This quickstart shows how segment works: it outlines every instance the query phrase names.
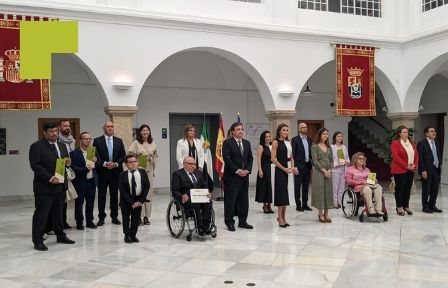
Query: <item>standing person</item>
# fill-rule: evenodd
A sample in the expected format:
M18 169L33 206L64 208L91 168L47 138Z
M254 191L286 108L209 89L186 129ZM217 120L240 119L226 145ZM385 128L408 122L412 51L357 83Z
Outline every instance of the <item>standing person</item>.
M92 160L87 159L87 149L91 146L92 138L88 132L82 132L80 135L80 147L71 152L70 155L72 159L72 168L75 172L76 176L72 181L79 197L75 199L75 219L77 224L76 228L79 230L84 230L83 222L84 220L83 212L84 200L86 203L85 209L86 227L88 228L95 229L98 227L93 223L94 218L93 214L95 198L96 188L94 179L95 163L97 159L95 156Z
M333 189L333 196L334 208L337 209L341 208L341 200L342 194L345 188L345 176L346 168L350 162L350 160L347 148L343 143L343 135L341 131L336 131L333 135L331 149L332 147L333 161L332 177Z
M176 157L179 169L183 168L183 159L188 156L193 157L195 160L197 165L197 169L202 170L204 163L204 151L202 147L201 143L199 139L195 138L195 127L191 124L187 124L184 130L184 134L183 138L179 139L177 143L176 150Z
M268 131L263 131L260 137L259 147L257 149L257 164L258 170L256 186L256 192L255 201L259 203L263 203L263 212L266 214L274 213L271 207L272 199L271 167L271 133Z
M43 242L43 237L47 224L48 215L51 212L54 231L57 237L57 243L74 244L75 242L67 237L63 230L63 207L66 195L67 183L66 175L61 183L55 175L57 158L65 158L67 166L70 166L71 162L65 145L57 141L58 137L58 129L56 123L47 123L43 125L43 131L44 139L35 142L30 146L29 153L29 160L31 168L34 172L33 189L35 200L35 209L32 222L32 240L34 244L34 249L41 251L47 251L48 249Z
M391 172L395 181L395 189L396 211L399 216L404 216L405 212L409 215L413 215L413 212L409 208L410 191L412 187L415 172L418 165L419 158L415 143L409 137L408 127L400 126L396 130L397 132L390 146L392 159L391 166Z
M126 171L122 171L119 178L120 203L122 218L122 222L123 232L125 236L123 240L127 243L139 242L139 240L136 236L138 229L140 219L140 215L143 204L146 200L147 194L150 188L150 183L147 175L146 170L138 168L138 161L134 155L127 155L125 158L125 164L129 170Z
M150 128L146 123L140 126L137 136L135 141L133 141L128 150L128 153L135 155L139 159L140 155L147 158L147 162L146 167L139 167L146 170L147 172L150 183L150 188L148 193L147 198L142 207L141 215L143 216L143 221L140 221L140 223L146 225L150 225L150 220L152 209L153 193L154 179L155 175L154 172L156 164L158 157L157 150L157 146L154 142L152 137Z
M417 148L420 159L418 166L418 171L422 178L422 211L426 213L431 213L435 212L440 213L443 211L436 207L436 203L441 177L442 154L440 145L436 138L436 132L434 127L429 126L424 128L424 133L427 138L422 140L417 144Z
M294 160L291 158L292 154L292 149L289 139L288 141L289 127L283 123L278 126L275 139L272 144L272 153L271 158L273 163L275 164L274 205L278 207L278 217L279 227L285 228L290 225L287 222L285 217L286 211L286 206L289 206L289 191L292 191L294 183L293 172L297 173L297 170L294 166Z
M311 150L314 167L313 166L312 193L312 205L318 209L318 218L321 223L331 223L332 221L329 217L328 212L333 206L333 198L332 194L333 190L331 176L332 172L333 160L332 150L328 142L329 134L327 128L320 128L316 134L315 143L312 145Z
M114 135L114 123L108 120L103 127L104 135L95 138L93 144L96 148L96 154L97 160L95 164L98 177L98 200L99 220L96 226L100 226L104 225L104 220L106 216L105 209L107 188L109 188L111 216L113 224L120 225L121 223L118 219L118 179L120 174L123 170L122 165L126 154L122 140Z
M239 122L236 122L231 125L232 137L223 141L222 153L224 161L224 178L226 190L224 201L224 219L229 231L235 231L234 222L234 216L237 215L239 219L238 228L253 229L253 226L248 224L247 221L249 205L248 193L249 179L249 175L252 169L253 159L250 143L249 141L243 138L244 129L243 124Z
M310 179L311 175L312 163L311 150L312 142L311 138L307 134L307 123L299 123L298 130L299 128L299 135L292 138L291 144L292 144L294 162L297 169L298 173L296 173L294 179L295 183L294 194L295 196L296 210L301 212L308 211L313 211L308 205L308 195Z

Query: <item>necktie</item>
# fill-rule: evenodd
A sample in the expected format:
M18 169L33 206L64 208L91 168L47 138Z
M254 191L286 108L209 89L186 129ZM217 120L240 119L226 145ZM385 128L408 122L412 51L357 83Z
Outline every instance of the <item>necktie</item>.
M193 173L189 173L192 180L192 182L195 188L197 187L197 181Z
M109 161L113 161L113 150L111 137L108 137L107 139L107 143L108 153Z
M57 158L60 158L59 155L58 151L56 147L56 144L54 143L51 144L52 148L52 149Z
M434 160L433 163L433 164L437 169L439 166L439 161L438 159L436 150L434 141L431 141L431 148Z
M136 186L137 186L134 174L135 171L136 173L136 170L132 171L130 171L132 175L131 180L131 193L133 197L136 197Z
M238 146L242 155L243 155L244 152L243 147L241 141L242 140L238 140Z

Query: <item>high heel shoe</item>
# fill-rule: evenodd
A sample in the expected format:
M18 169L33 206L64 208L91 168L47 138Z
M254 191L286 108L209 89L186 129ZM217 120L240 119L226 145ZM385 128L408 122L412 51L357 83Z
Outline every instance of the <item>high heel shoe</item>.
M287 228L288 225L284 224L279 224L279 227L283 228Z
M326 219L324 218L326 217L321 218L319 214L318 216L319 222L323 223L327 223Z
M400 211L398 210L400 209L396 208L397 215L402 216L406 215L405 214L405 212L404 211Z
M404 208L404 211L409 215L413 215L413 212L408 208Z
M332 220L331 219L326 217L325 215L324 218L327 224L328 223L332 223Z
M269 214L274 214L274 212L271 207L271 204L268 204L267 206L267 210Z
M286 222L284 225L288 226L286 227L291 226L290 224Z
M268 207L265 205L263 205L263 210L264 214L269 214Z

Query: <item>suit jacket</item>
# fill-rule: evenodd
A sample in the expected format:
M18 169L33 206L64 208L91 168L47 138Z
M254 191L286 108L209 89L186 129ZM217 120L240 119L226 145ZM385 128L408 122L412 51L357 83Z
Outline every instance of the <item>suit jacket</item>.
M178 140L176 148L176 158L179 168L179 169L183 168L183 159L188 156L189 151L189 147L188 140L187 140L183 138L179 140ZM197 156L199 166L196 168L203 168L204 162L204 151L202 148L201 141L198 139L194 139L193 141L197 151L196 158Z
M407 172L408 162L408 158L406 150L404 148L400 142L400 140L394 140L391 142L390 149L392 158L391 167L391 174L403 174ZM413 162L416 167L418 167L419 163L419 157L418 152L414 143L412 143L412 147L414 150L414 158ZM415 172L415 170L412 171Z
M74 171L76 175L75 179L72 180L72 182L75 186L79 184L83 181L87 180L87 174L89 171L86 166L86 162L82 151L80 148L77 148L70 153L71 161L71 167ZM95 171L95 169L92 170Z
M93 144L96 148L96 153L97 161L95 164L98 173L105 172L109 170L103 166L105 162L109 161L116 162L119 166L116 168L109 171L117 171L115 173L119 173L123 170L122 167L126 154L125 150L124 145L121 139L113 135L113 159L109 159L107 146L105 137L103 134L102 136L95 138Z
M306 167L305 156L305 148L301 139L300 135L299 135L292 138L291 143L293 154L295 166L299 169L303 169ZM311 149L312 143L311 138L307 136L308 148L309 161L311 161Z
M135 202L145 203L147 195L150 188L150 184L149 179L147 175L146 170L138 168L138 172L140 173L141 181L141 193L138 197L133 197L130 187L128 175L128 171L122 171L119 177L120 204L120 206L125 205L131 206Z
M204 178L203 173L199 169L195 169L192 174L196 177L198 184L196 188L185 170L183 168L173 172L171 180L171 190L173 198L175 198L180 201L182 200L182 196L186 193L190 197L190 189L197 188L207 188L207 183Z
M67 191L67 177L65 177L64 183L58 184L51 184L50 179L54 176L56 167L56 161L58 158L48 140L43 139L33 143L30 147L29 152L29 158L31 169L34 171L33 188L34 193L56 193L61 192L61 188L64 188L63 191ZM57 142L61 158L69 157L69 155L65 144Z
M417 144L417 148L420 159L418 167L418 171L420 174L425 171L429 172L433 169L428 169L432 167L433 167L434 158L432 152L430 145L427 139L426 138L422 140ZM438 173L440 174L441 172L442 158L442 150L441 152L439 141L435 140L436 151L439 162Z
M253 161L253 157L250 143L247 139L242 139L243 151L244 149L243 156L234 137L227 139L223 142L222 153L225 165L224 166L224 177L225 181L232 181L246 178L248 182L248 176L243 178L237 175L236 172L239 169L247 170L251 173Z

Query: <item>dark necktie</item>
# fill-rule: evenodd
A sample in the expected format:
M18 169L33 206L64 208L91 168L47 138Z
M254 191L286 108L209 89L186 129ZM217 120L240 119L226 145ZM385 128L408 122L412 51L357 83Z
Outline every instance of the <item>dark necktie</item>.
M56 149L56 144L54 143L51 144L52 148L52 149L56 157L59 158L59 154L57 148Z
M130 171L132 175L131 180L131 193L133 197L136 197L136 186L137 186L134 174L136 171L135 169L134 171Z
M197 187L197 181L193 173L189 173L192 180L192 182L195 188Z
M243 147L241 141L241 140L236 141L238 142L238 146L242 155L243 155L244 152Z

